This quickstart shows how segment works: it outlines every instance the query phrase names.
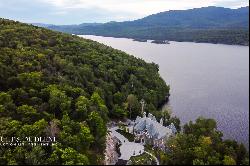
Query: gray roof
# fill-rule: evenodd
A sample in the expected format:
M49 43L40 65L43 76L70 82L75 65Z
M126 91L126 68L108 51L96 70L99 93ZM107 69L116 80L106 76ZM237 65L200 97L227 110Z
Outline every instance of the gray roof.
M150 137L159 139L163 138L168 137L173 134L173 130L168 127L163 126L162 124L158 123L154 117L150 115L149 117L145 117L145 115L143 118L137 117L137 118L135 122L135 131L139 131L143 132L143 131L147 130L148 133Z
M177 130L174 124L172 122L170 126L168 126L169 130L170 128L174 134L177 133Z

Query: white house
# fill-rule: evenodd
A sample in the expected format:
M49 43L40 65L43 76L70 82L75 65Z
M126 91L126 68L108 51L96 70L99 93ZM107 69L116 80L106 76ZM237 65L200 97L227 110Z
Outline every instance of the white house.
M133 125L133 131L136 137L136 140L139 141L144 144L150 144L154 146L163 150L165 150L165 142L170 136L174 135L177 131L173 123L171 125L166 127L164 126L163 125L163 121L161 118L160 122L157 122L156 118L151 114L149 113L147 118L146 113L144 113L144 115L142 118L138 116ZM131 129L130 127L130 132L132 132Z

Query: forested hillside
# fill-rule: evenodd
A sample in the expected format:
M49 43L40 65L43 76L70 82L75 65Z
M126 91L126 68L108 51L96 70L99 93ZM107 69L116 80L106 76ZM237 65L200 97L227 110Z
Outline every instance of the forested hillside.
M249 7L245 7L237 9L231 9L219 7L206 7L187 10L176 10L159 13L135 21L117 22L111 22L104 24L77 25L71 26L49 26L48 28L64 32L77 34L94 35L117 37L123 37L137 39L163 40L186 41L212 43L234 44L243 45L249 45Z
M105 147L106 123L111 119L121 119L127 116L135 117L140 114L140 101L143 97L147 104L147 112L155 113L160 106L169 97L169 88L158 74L158 65L145 63L144 61L131 56L107 46L90 40L86 40L79 37L65 34L29 25L3 19L0 19L0 130L1 136L6 138L13 137L51 137L56 136L57 140L56 145L47 147L35 146L37 147L23 146L16 147L14 146L0 146L0 165L14 164L101 164L103 160L103 151Z

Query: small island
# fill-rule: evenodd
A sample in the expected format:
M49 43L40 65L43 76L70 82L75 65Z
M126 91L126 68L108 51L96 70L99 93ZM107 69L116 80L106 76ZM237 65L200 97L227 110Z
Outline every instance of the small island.
M150 43L161 44L169 44L171 43L167 40L154 40Z

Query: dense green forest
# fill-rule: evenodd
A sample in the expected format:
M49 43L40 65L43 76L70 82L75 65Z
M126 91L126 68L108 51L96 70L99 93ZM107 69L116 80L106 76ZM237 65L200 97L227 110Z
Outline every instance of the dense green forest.
M159 151L154 151L155 155L160 159L162 165L249 165L249 154L243 144L239 144L233 140L222 140L223 134L217 128L216 120L210 119L198 118L195 122L191 122L183 126L183 132L179 133L173 138L168 140L166 144L169 148L167 153L163 153Z
M163 40L180 41L202 42L207 43L238 44L236 45L249 45L249 7L245 7L237 9L230 9L219 7L206 7L202 8L186 10L169 11L156 14L134 21L118 22L111 22L103 24L85 24L66 26L57 26L53 25L45 26L51 29L69 33L85 35L95 35L117 37L123 37L137 39Z
M167 142L169 152L165 153L157 149L153 152L160 160L161 164L249 164L249 155L243 145L231 140L222 140L222 133L218 131L214 120L208 119L199 119L194 123L186 124L181 131L179 118L171 117L168 111L157 111L168 98L170 89L158 74L159 66L155 63L150 64L125 53L99 43L74 36L0 18L0 137L25 137L29 136L44 137L56 137L56 144L48 146L2 146L2 139L0 139L0 165L9 165L22 164L35 165L46 164L69 165L78 164L82 165L93 164L103 164L106 135L107 131L106 124L111 120L118 120L127 117L134 118L141 113L140 104L140 98L147 102L146 111L154 114L159 119L163 116L167 124L174 123L179 133Z
M2 137L18 137L35 136L39 137L46 136L56 136L57 140L57 145L46 147L0 147L0 164L92 164L101 164L103 160L103 150L105 149L106 125L110 118L120 119L127 116L130 109L132 119L140 114L140 106L139 101L143 98L147 103L148 107L147 111L154 113L169 96L169 88L158 74L159 67L155 64L149 64L141 60L109 47L90 40L86 40L79 37L66 34L12 21L1 19L0 22L0 132Z

